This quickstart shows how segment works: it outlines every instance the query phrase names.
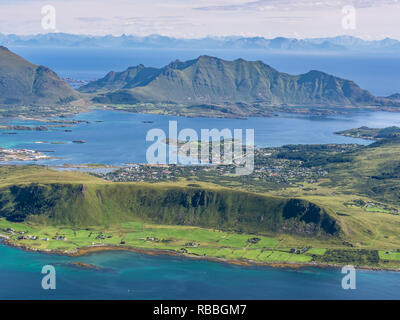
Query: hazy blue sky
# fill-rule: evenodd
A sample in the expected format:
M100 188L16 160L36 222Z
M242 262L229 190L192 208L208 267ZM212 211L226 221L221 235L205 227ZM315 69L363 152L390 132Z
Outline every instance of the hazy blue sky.
M275 37L284 36L304 38L309 37L332 36L344 34L354 35L367 39L378 39L389 37L400 39L400 0L335 0L329 1L317 0L171 0L6 0L0 0L0 33L32 34L48 32L42 28L42 17L41 10L44 5L52 5L56 10L56 32L94 34L98 35L107 34L121 35L122 33L140 35L159 34L178 37L196 37L233 35ZM343 15L342 8L346 5L353 5L356 9L356 29L343 29L342 24Z

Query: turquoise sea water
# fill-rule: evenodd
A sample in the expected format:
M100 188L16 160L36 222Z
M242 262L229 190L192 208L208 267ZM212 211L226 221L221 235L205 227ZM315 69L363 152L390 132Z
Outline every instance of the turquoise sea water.
M309 268L295 269L282 269L266 267L241 267L220 263L162 256L151 256L127 252L104 252L76 258L38 253L27 252L0 244L0 299L400 299L400 277L398 273L378 271L356 271L356 290L343 290L341 284L343 275L340 269ZM53 265L56 270L56 290L43 290L41 286L42 277L41 270L44 265ZM99 272L71 266L73 260L97 265L102 268Z
M374 112L366 112L330 117L283 115L271 118L250 118L246 120L232 119L197 118L139 114L117 111L96 110L92 112L79 114L75 119L88 120L89 124L83 123L73 128L55 128L48 131L16 131L17 135L10 135L0 134L0 147L7 148L24 148L44 151L47 155L62 158L55 160L39 161L38 164L91 163L98 163L120 165L127 163L141 163L146 162L146 150L154 142L146 142L146 133L153 128L159 128L168 134L169 121L177 121L179 130L191 128L197 131L200 137L200 129L222 129L226 128L235 129L255 129L255 144L260 147L294 144L356 143L367 144L371 141L345 137L333 134L337 131L359 127L364 125L372 127L385 127L393 125L400 125L400 113ZM10 120L10 123L24 125L43 125L43 123ZM36 141L59 142L65 142L65 144L37 144ZM72 140L85 140L86 144L73 144ZM72 129L72 132L64 132L64 129ZM143 123L143 121L152 121L152 123Z

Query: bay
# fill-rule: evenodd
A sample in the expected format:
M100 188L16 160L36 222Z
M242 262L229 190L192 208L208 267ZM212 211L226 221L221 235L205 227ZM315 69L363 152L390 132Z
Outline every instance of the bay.
M400 126L400 113L376 112L361 112L329 117L303 116L282 114L278 117L266 118L250 118L246 120L236 119L194 118L158 115L138 114L120 111L96 110L91 112L78 114L74 119L87 120L91 123L82 123L73 128L50 128L50 131L16 131L15 135L0 134L0 148L19 148L53 152L44 152L49 156L62 158L54 160L45 160L33 162L39 164L49 164L60 165L66 163L78 164L85 163L99 163L113 165L122 165L126 163L146 163L146 150L154 142L145 140L149 130L156 128L161 129L168 135L169 121L177 121L178 131L187 128L194 129L200 138L201 129L242 129L244 138L245 129L254 129L256 146L260 147L279 146L290 144L306 144L351 143L368 144L372 141L350 138L337 135L333 132L367 125L371 127L385 127L395 125ZM9 124L36 126L44 124L31 121L24 121L9 119ZM71 143L75 140L86 140L84 144ZM62 142L65 144L51 144L51 142ZM65 129L71 129L73 132L65 132Z

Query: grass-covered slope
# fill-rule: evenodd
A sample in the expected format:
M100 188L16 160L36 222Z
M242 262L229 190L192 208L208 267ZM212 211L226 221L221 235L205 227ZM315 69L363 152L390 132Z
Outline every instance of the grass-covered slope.
M381 140L359 150L343 155L345 161L339 165L333 164L328 167L330 172L329 177L331 181L329 185L340 189L348 194L361 195L365 195L373 199L398 206L400 205L400 138L395 135Z
M46 67L35 65L23 59L6 48L0 45L0 105L47 105L56 103L60 104L69 102L78 98L78 94L66 83L57 76L53 71Z
M161 69L147 68L142 65L130 68L122 72L111 72L102 79L92 82L79 89L83 92L95 94L93 100L100 103L123 104L135 104L139 102L171 102L179 104L233 104L237 103L252 104L260 103L264 105L273 106L287 105L292 106L369 106L396 105L395 101L382 98L377 98L351 81L343 79L317 71L311 71L305 74L297 75L291 75L279 72L260 61L247 61L240 59L229 61L207 56L201 56L197 59L184 62L178 61L173 62Z
M305 200L270 197L226 189L205 189L167 185L157 185L126 183L107 183L99 179L89 177L84 174L68 173L62 183L64 173L55 173L45 169L24 167L20 168L1 168L1 175L8 174L0 183L0 216L15 222L33 221L46 224L83 226L98 225L110 225L126 221L142 221L160 224L198 226L239 232L260 233L274 232L310 236L338 236L341 228L332 217L322 208Z

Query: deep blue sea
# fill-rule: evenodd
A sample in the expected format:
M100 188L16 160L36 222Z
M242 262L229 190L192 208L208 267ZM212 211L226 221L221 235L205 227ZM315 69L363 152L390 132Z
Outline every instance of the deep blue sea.
M28 252L0 244L0 299L400 299L400 275L394 272L372 271L357 271L357 290L343 290L341 286L342 275L339 269L305 268L299 269L277 269L266 267L240 267L219 263L164 256L157 257L125 252L105 252L77 258ZM255 142L257 146L279 146L287 144L348 143L368 144L368 141L334 135L335 131L363 126L378 127L400 125L400 113L366 112L330 117L299 116L282 114L273 118L250 118L246 120L225 119L189 118L137 114L99 110L81 114L74 118L91 121L72 128L72 132L64 132L66 128L40 132L18 131L16 135L0 135L0 148L26 148L38 150L62 159L42 161L38 164L88 163L121 164L135 162L145 162L145 152L150 143L145 141L146 133L153 128L160 128L167 132L169 120L178 121L178 129L191 128L196 130L217 128L246 129L255 129ZM225 51L139 50L51 48L47 49L9 48L32 62L49 66L61 76L85 80L95 79L103 76L110 70L121 71L130 66L142 63L148 66L160 67L176 59L186 60L194 58L203 53L227 59L243 58L251 60L261 60L281 71L296 74L316 69L353 80L376 95L384 96L400 91L400 56L359 56L343 55L339 56L275 55L258 50ZM53 265L56 269L57 290L45 291L41 287L43 265ZM86 270L70 266L74 260L101 266L101 271ZM8 118L7 123L26 125L40 125L41 123L16 121ZM62 141L66 144L36 144L37 141L57 142ZM72 140L86 140L86 144L72 144Z

